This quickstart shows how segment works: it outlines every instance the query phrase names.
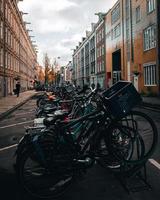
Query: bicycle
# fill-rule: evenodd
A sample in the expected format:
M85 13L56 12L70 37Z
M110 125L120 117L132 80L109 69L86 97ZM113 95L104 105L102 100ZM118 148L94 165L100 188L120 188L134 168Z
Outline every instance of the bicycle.
M23 188L32 195L41 198L46 198L57 197L62 194L69 187L73 180L93 165L96 161L102 165L118 172L123 168L126 173L132 173L142 166L152 154L155 148L157 136L157 130L152 120L139 112L134 111L125 113L121 113L121 117L118 118L114 113L110 113L110 104L106 105L106 100L103 96L99 95L99 97L96 101L97 107L90 112L79 118L67 121L64 121L57 118L50 121L46 121L50 127L50 128L42 133L28 136L28 147L22 152L21 157L18 161L17 166L17 176L20 183ZM136 115L138 116L142 116L146 119L153 129L152 137L154 138L151 146L146 152L146 144L142 135L139 131L136 118L132 118ZM75 131L75 125L78 125L79 131ZM105 151L103 145L105 142Z

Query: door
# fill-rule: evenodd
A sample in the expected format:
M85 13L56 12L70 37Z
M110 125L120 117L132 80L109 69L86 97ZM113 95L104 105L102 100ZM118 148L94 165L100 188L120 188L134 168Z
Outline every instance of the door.
M121 80L121 50L118 50L112 53L112 74L113 84L120 80Z

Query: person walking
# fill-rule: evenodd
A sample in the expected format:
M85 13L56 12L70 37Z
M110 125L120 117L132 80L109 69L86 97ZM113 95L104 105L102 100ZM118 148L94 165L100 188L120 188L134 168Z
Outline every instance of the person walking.
M16 91L17 97L19 97L20 89L21 86L19 80L16 84Z

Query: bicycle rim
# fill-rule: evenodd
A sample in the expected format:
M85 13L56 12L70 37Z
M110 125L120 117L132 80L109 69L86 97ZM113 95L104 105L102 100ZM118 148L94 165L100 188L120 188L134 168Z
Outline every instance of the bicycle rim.
M58 169L52 170L53 171L48 170L45 166L38 162L38 159L33 159L32 156L34 152L29 151L31 152L25 152L21 158L21 161L19 161L18 172L18 179L21 186L28 194L37 198L47 199L54 198L61 196L69 187L71 184L73 180L73 172L71 172L59 173Z
M132 137L134 138L133 154L131 158L128 160L126 160L126 163L130 164L134 164L136 165L144 163L152 156L154 152L157 145L158 139L158 133L157 128L154 122L149 116L144 113L137 111L133 111L121 120L121 125L122 124L129 127L133 129L133 133ZM140 153L140 149L142 149L142 147L144 152L143 155Z

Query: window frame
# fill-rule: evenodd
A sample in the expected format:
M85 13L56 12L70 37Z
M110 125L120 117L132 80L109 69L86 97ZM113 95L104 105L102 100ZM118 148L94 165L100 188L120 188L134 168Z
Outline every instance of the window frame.
M153 25L149 26L143 30L143 50L146 51L156 48L157 44L156 37L157 32L156 31L156 26L155 24L151 24Z
M139 23L141 20L141 9L140 5L136 7L136 23ZM138 11L140 12L137 12ZM139 17L139 18L138 19L138 17Z
M147 86L153 87L151 86L157 86L157 77L156 75L157 67L156 63L147 63L149 64L144 64L143 66L144 82L144 86L148 87Z
M147 14L148 14L152 13L155 9L156 8L156 4L155 0L146 0L146 8ZM152 5L152 9L151 10L151 5ZM150 6L149 7L149 5L150 5ZM152 4L151 4L151 3L152 3Z

